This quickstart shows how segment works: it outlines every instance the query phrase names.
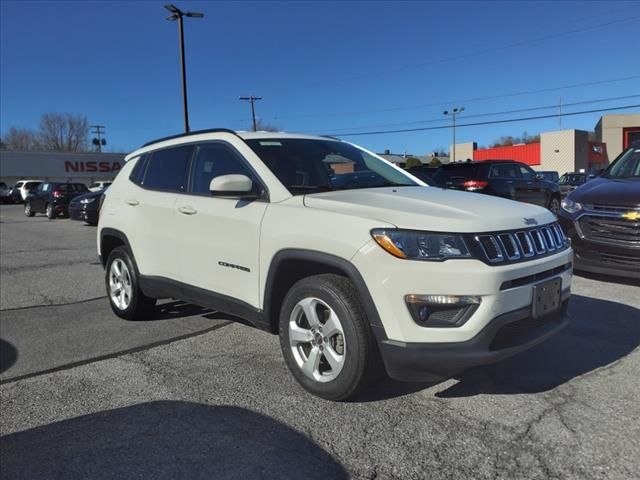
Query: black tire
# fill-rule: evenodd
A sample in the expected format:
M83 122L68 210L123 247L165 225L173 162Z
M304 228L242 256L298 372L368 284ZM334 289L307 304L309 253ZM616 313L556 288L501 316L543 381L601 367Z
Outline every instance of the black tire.
M111 307L114 313L119 317L128 320L146 320L153 316L155 309L156 299L145 296L139 288L138 274L132 259L132 255L127 247L121 246L112 250L107 260L105 278L107 295ZM123 308L115 303L113 298L110 284L112 272L112 266L115 262L122 262L126 267L130 281L130 292L128 304Z
M560 212L561 204L560 196L554 195L550 198L547 208L553 213L557 216Z
M33 217L35 216L35 212L32 209L30 202L26 202L24 208L24 212L27 217Z
M52 203L51 205L50 203L46 205L46 215L49 220L52 220L56 218L56 213L53 208Z
M288 291L282 305L279 322L279 334L282 351L286 364L298 383L309 392L325 399L338 401L351 399L362 389L384 375L384 369L374 336L354 285L348 278L333 274L322 274L300 280ZM315 298L326 304L338 316L344 336L343 340L344 362L342 368L334 379L324 382L312 379L305 374L295 357L289 338L289 326L291 319L295 317L294 309L302 299Z

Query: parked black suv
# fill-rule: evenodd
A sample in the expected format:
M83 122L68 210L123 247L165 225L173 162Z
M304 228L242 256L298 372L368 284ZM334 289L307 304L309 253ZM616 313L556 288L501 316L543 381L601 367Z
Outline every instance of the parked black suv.
M576 269L598 273L609 274L633 278L640 278L640 148L636 147L627 150L618 157L601 176L590 181L572 192L563 200L559 220L564 230L571 239L574 252L574 263Z
M37 190L26 197L24 210L26 216L32 217L37 213L45 213L49 219L53 219L60 215L68 215L68 205L73 198L88 192L88 188L83 183L64 183L44 182L38 186Z
M498 196L510 199L544 206L557 215L559 213L561 200L559 187L556 183L545 180L527 165L523 163L509 160L488 160L479 162L454 163L442 165L433 177L433 183L439 187L478 192Z

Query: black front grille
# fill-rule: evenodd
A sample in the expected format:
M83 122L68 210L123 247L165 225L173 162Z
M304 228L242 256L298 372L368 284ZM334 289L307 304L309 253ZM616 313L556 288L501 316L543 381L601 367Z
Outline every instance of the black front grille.
M472 238L471 242L477 253L485 262L494 265L517 262L536 258L569 248L569 241L558 223L553 223L540 227L536 227L518 231L500 232L478 235Z
M629 220L621 217L590 215L585 215L578 221L580 229L585 239L602 243L606 243L615 245L633 247L640 247L640 220Z

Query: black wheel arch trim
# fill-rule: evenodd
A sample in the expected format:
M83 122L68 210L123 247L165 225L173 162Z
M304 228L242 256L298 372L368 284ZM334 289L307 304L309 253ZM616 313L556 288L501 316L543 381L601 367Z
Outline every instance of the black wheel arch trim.
M271 261L266 279L263 306L263 310L267 319L271 318L273 306L271 302L276 276L280 266L284 261L295 260L309 261L330 267L343 272L353 283L358 293L369 322L378 340L386 340L386 334L376 307L365 281L357 268L348 260L328 253L306 249L289 248L280 250L274 255Z
M115 229L106 227L108 228L103 228L100 232L100 253L99 257L103 267L106 267L107 257L103 252L103 245L105 236L110 236L115 237L122 241L132 254L132 260L136 269L136 272L139 276L139 273L133 252L129 241L127 236L122 231Z

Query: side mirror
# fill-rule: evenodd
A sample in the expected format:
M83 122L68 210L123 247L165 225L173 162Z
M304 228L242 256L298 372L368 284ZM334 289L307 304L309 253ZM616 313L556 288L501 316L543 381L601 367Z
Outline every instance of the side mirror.
M535 179L538 180L545 180L545 178L543 174L538 173L536 174L535 175Z
M209 189L212 195L216 196L245 197L251 196L253 192L253 183L251 179L245 175L239 174L230 174L216 177L211 180Z

